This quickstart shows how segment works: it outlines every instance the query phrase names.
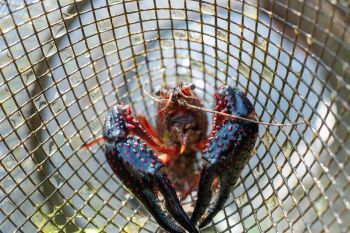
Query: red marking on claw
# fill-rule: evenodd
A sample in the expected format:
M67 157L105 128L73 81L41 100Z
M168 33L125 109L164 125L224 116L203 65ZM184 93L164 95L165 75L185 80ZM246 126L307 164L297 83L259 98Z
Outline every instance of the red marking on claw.
M127 106L126 110L126 114L129 115L130 115L131 111L131 107L129 106Z
M134 125L130 124L126 124L127 126L127 128L131 129L131 130L136 128Z

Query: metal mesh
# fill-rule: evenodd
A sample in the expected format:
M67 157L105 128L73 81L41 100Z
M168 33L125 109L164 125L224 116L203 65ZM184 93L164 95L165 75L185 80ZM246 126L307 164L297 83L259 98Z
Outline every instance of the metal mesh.
M84 143L101 135L101 129L108 110L118 102L130 103L134 111L154 120L155 104L142 93L142 86L152 92L164 84L173 85L181 80L193 82L197 87L197 93L205 102L207 108L212 108L214 89L223 83L247 90L249 99L253 102L260 120L268 122L305 121L311 124L297 127L267 128L261 126L255 154L247 165L224 208L205 232L350 232L350 226L350 51L349 2L345 0L300 0L192 1L168 0L164 1L80 0L43 1L35 0L0 0L0 184L0 232L52 232L57 231L76 232L153 232L161 230L153 219L121 185L106 162L102 145L96 145L88 151L79 149ZM183 208L190 213L196 195L195 191Z

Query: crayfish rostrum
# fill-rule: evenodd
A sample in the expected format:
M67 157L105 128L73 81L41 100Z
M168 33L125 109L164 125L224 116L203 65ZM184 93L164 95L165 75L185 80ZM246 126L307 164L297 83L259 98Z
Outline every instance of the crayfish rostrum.
M258 125L255 121L256 116L254 108L244 92L228 86L221 86L215 94L215 103L214 110L204 109L199 98L194 93L195 85L188 83L180 83L175 87L166 87L159 90L152 95L147 93L158 105L155 130L154 131L144 116L138 116L133 113L129 105L117 105L107 116L103 132L107 160L112 169L122 182L140 201L153 216L160 226L170 232L183 232L183 229L166 216L159 204L157 193L160 191L164 197L166 208L173 218L184 228L190 232L198 232L195 226L201 218L199 228L205 227L222 208L245 165L250 159L258 133ZM197 187L198 198L191 219L185 214L175 190L178 190L183 199ZM198 175L192 163L196 163L196 152L201 152L202 166ZM218 188L218 197L206 215L204 215L211 201L213 186ZM208 122L206 112L214 112L214 118L211 132L207 135Z

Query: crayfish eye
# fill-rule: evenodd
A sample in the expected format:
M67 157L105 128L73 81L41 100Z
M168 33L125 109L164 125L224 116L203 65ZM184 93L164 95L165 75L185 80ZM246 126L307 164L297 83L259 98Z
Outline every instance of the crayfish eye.
M159 97L161 93L160 89L159 91L158 89L154 94Z
M193 84L190 85L191 90L193 90L197 87Z

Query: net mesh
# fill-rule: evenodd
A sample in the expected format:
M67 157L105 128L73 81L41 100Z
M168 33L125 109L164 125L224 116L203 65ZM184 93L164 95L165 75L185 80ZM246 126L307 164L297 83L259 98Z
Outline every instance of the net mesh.
M154 123L155 104L142 91L142 87L151 92L163 85L174 85L181 80L196 84L196 94L205 101L205 107L212 108L214 91L219 85L226 84L246 90L255 107L260 120L268 122L304 121L310 124L296 127L261 127L254 155L244 169L224 208L204 232L350 232L350 68L349 64L350 52L349 2L345 0L298 0L194 1L168 0L164 1L80 0L41 1L37 0L0 0L0 202L0 232L50 232L57 231L76 232L150 232L161 231L155 221L120 183L106 162L101 143L87 150L79 149L83 144L101 135L102 126L109 109L118 103L129 103L137 114L143 114ZM183 206L190 213L196 196L195 192Z

